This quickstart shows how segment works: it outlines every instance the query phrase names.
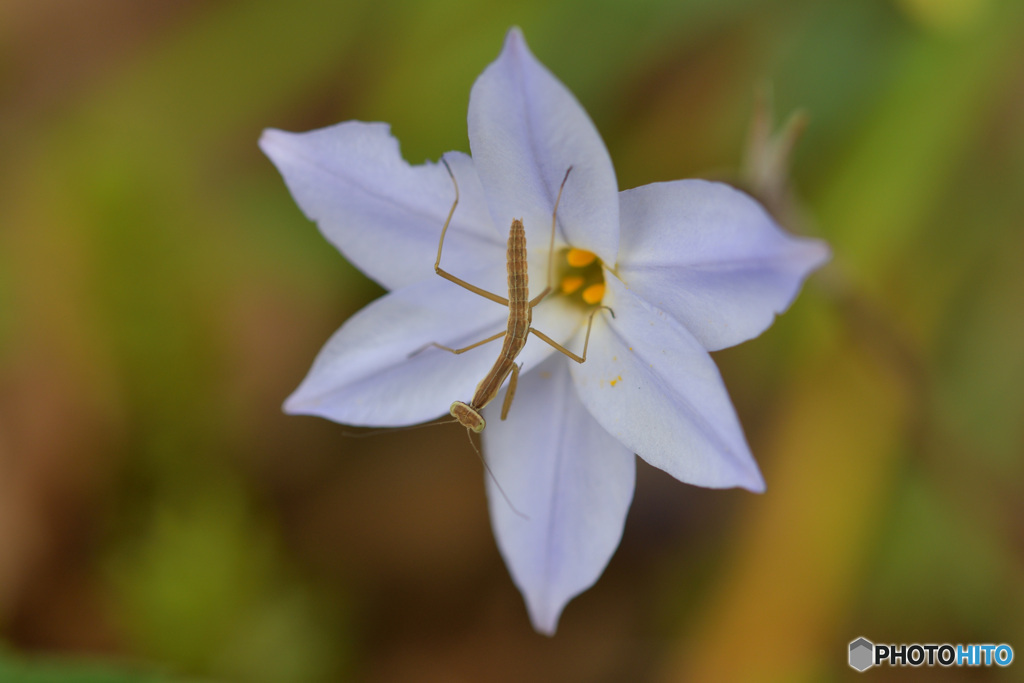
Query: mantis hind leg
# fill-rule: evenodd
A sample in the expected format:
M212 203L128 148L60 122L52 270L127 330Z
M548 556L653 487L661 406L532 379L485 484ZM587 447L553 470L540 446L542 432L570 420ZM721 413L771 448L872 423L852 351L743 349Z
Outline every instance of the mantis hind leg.
M471 284L449 273L440 267L440 263L443 246L447 230L459 201L459 192L457 183L453 173L446 160L442 158L442 162L449 173L455 189L455 197L442 230L434 267L436 274L474 293L504 306L508 306L508 299Z
M551 231L549 245L549 257L547 285L544 290L529 302L530 309L534 307L552 291L553 285L554 244L557 224L557 213L563 190L573 166L569 166L561 183L553 210Z

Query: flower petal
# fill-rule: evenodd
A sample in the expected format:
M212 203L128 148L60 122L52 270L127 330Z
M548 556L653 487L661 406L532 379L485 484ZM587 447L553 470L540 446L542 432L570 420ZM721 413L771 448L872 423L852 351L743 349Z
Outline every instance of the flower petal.
M259 146L277 166L294 198L310 220L316 221L323 235L361 270L390 291L434 276L432 269L443 224L454 201L454 186L444 166L432 163L412 167L402 159L397 140L390 135L388 124L352 121L304 133L291 133L273 129L264 130ZM445 155L459 184L460 201L447 234L442 266L447 269L472 267L484 260L493 261L504 257L504 235L493 226L471 158L458 152Z
M471 151L496 225L508 224L513 218L522 217L530 239L549 239L552 214L559 188L569 166L573 167L558 209L558 222L565 240L578 247L592 251L609 263L614 263L618 246L619 215L616 176L608 153L593 123L571 93L531 54L520 31L514 27L507 35L503 51L476 81L471 92L468 121Z
M456 348L466 346L504 329L507 309L434 275L430 280L389 293L356 313L335 333L320 352L306 378L285 403L286 412L316 415L346 424L366 426L398 426L425 421L446 413L453 400L469 400L475 387L496 359L501 341L494 341L460 355L431 347L409 356L432 341ZM495 284L492 270L467 273L467 280L487 287Z
M615 319L605 315L596 316L586 363L569 365L580 399L601 426L644 460L686 483L715 488L740 486L759 493L765 487L717 368L704 346L670 315L648 305L613 277L608 277L605 303L614 309Z
M503 423L499 418L500 400L487 409L488 425L482 436L491 474L486 480L491 518L498 545L516 585L523 594L535 629L549 635L554 634L560 614L567 602L597 581L618 545L634 490L635 468L634 454L605 432L586 411L576 395L564 358L552 356L535 371L520 377L513 414Z
M709 350L723 349L759 335L790 305L807 275L829 259L829 250L823 242L790 236L781 230L759 204L746 195L724 184L695 179L646 185L620 194L622 240L617 273L633 292L656 307L673 315Z

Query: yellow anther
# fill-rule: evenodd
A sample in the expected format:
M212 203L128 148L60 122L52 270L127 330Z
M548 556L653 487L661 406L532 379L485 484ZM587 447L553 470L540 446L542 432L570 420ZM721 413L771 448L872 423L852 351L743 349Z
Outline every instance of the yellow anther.
M585 281L583 277L574 275L572 276L567 276L561 281L560 288L563 294L569 295L580 289Z
M597 257L594 253L589 251L575 248L571 248L567 253L566 259L570 266L578 268L584 267L594 262Z
M600 283L589 286L582 292L582 298L586 303L591 305L599 303L603 298L605 287L604 283Z

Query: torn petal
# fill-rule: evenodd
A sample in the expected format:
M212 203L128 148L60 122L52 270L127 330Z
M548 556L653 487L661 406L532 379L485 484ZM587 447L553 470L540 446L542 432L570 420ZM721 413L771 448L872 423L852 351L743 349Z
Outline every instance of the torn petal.
M452 181L443 165L434 163L412 166L402 159L397 140L391 136L388 124L352 121L309 132L293 133L268 128L260 138L260 147L278 168L297 203L309 219L315 221L325 237L357 267L388 290L396 289L431 277L441 231L455 196ZM467 268L504 257L504 236L493 226L471 158L458 152L445 155L459 184L460 201L448 231L444 249L444 268Z

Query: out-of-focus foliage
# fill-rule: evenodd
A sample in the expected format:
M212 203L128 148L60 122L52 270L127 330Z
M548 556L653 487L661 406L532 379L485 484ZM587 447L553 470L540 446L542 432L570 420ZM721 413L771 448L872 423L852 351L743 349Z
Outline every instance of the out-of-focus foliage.
M108 664L73 662L66 662L38 658L30 663L8 655L0 658L0 681L16 683L176 683L172 677L149 671L135 671L130 667Z
M845 674L847 642L1005 642L1024 650L1024 11L1018 0L868 0L857 2L715 0L485 4L456 0L326 2L117 0L72 3L8 0L0 6L0 640L0 681L659 680L823 680ZM266 125L300 131L350 119L389 121L411 163L466 147L465 115L470 87L513 24L521 26L535 54L573 90L605 136L623 188L692 175L750 182L789 230L827 238L836 256L762 338L716 355L768 484L766 495L693 489L644 466L622 546L598 585L570 604L553 641L533 634L489 533L480 465L460 430L441 427L354 439L344 427L279 412L330 331L380 292L341 258L302 216L255 140ZM747 143L758 94L769 86L777 122L802 108L809 123L791 158L787 194L740 170L767 150Z

